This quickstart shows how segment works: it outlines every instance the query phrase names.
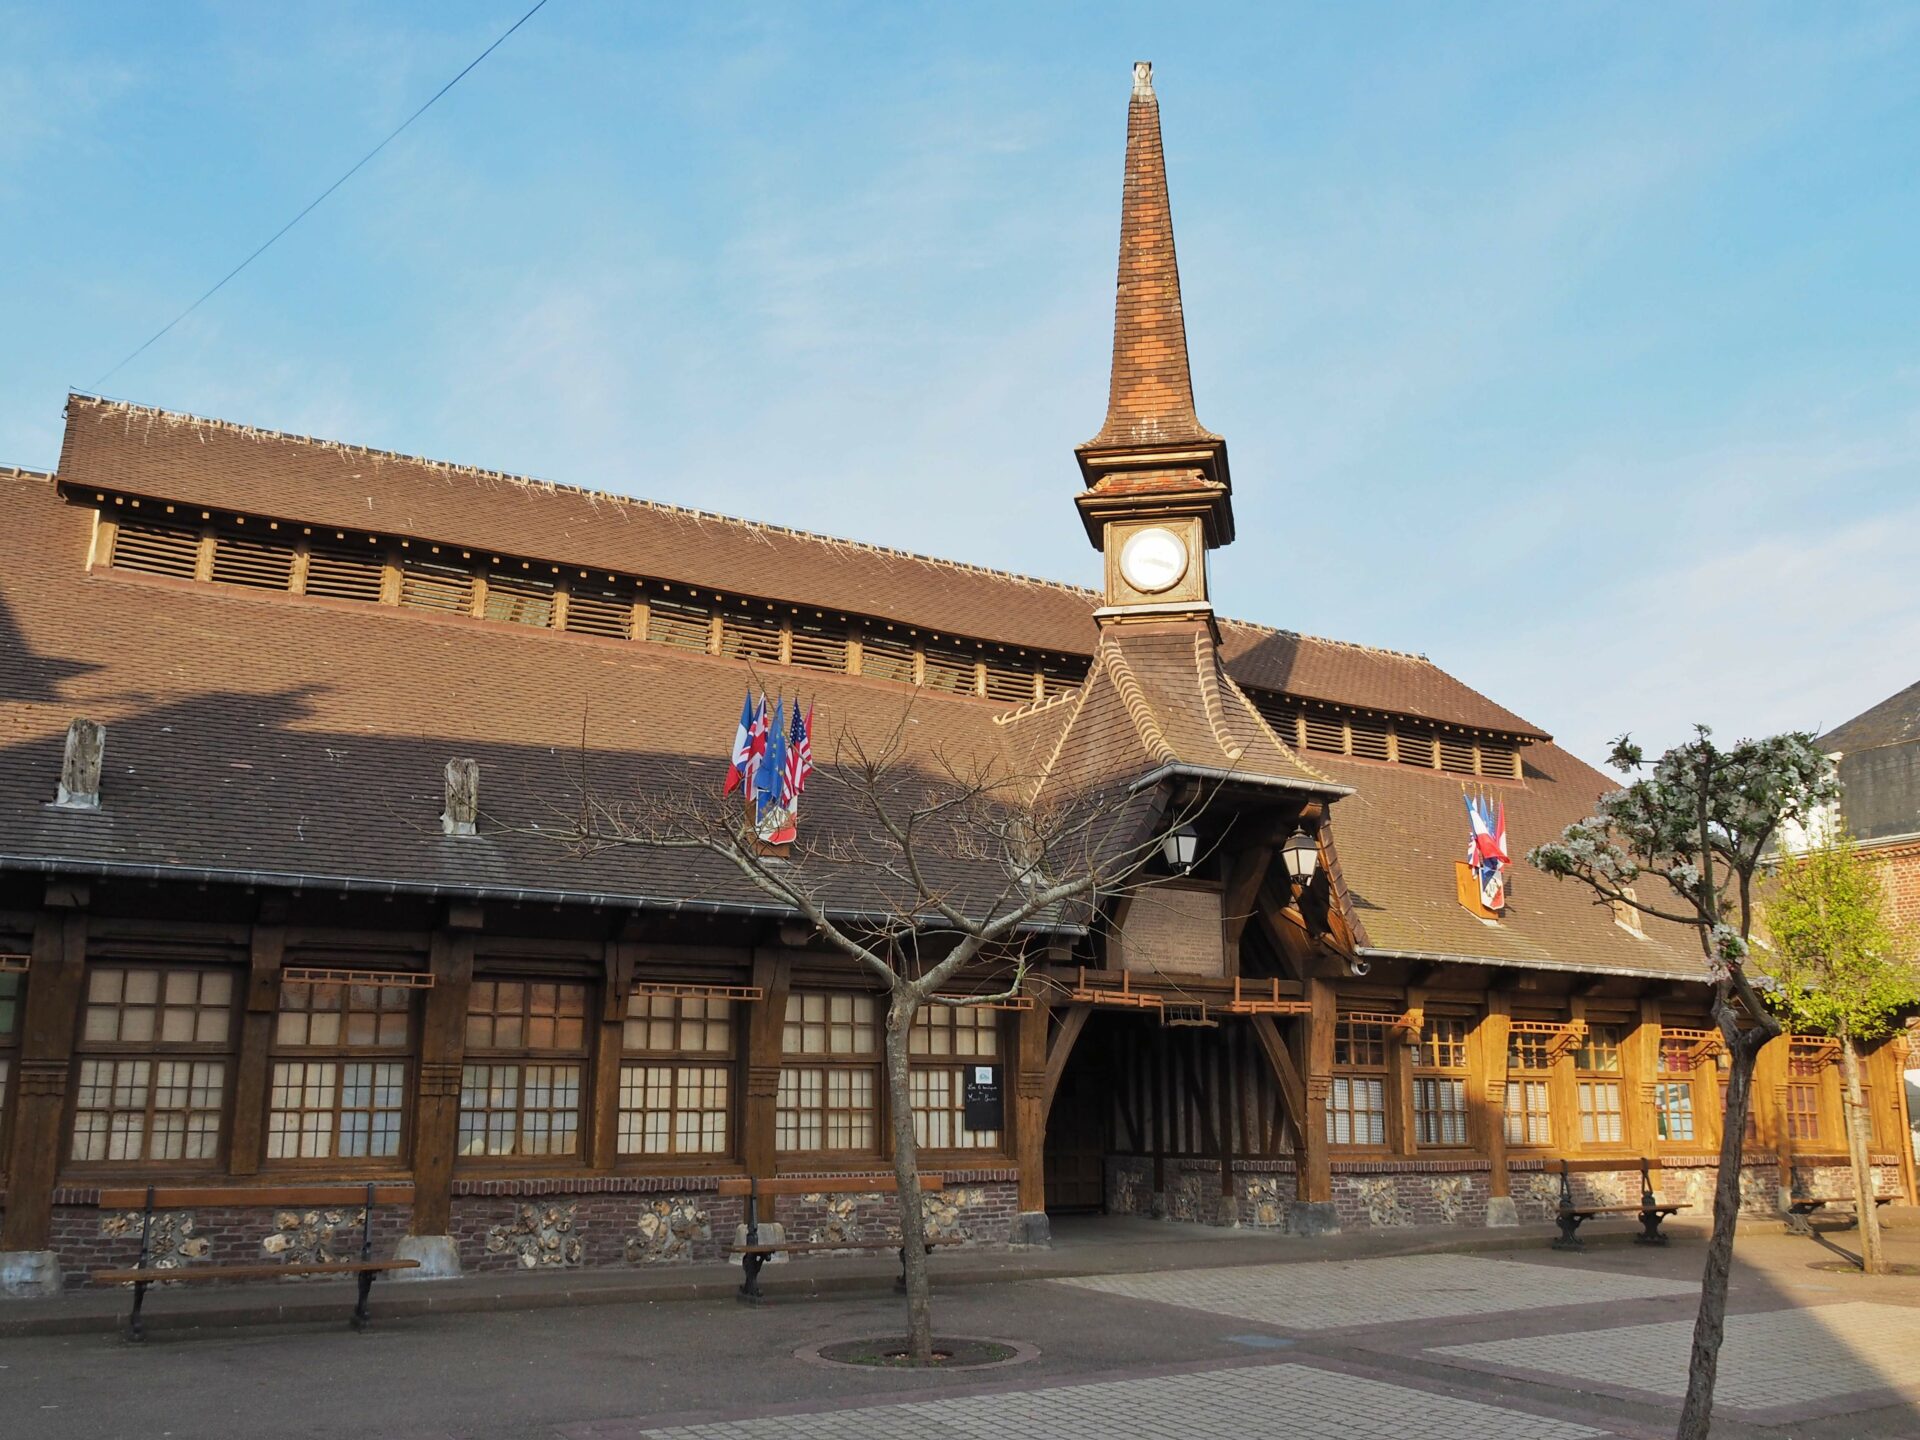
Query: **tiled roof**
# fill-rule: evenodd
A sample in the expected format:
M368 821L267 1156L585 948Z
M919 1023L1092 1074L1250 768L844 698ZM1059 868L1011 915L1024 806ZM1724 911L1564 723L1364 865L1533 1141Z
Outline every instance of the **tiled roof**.
M526 478L75 395L70 397L59 479L74 492L115 491L353 531L442 542L578 567L619 572L830 612L878 617L941 634L1053 653L1092 655L1098 593L1078 587ZM1221 632L1227 669L1240 683L1305 698L1427 718L1440 723L1535 738L1543 732L1418 656L1226 620Z
M1920 682L1917 682L1818 738L1817 743L1824 752L1850 754L1865 750L1920 740Z
M693 853L623 850L584 859L549 837L575 794L584 753L595 793L622 798L711 788L740 702L741 662L655 646L362 605L85 570L90 515L41 477L0 478L0 836L0 865L101 866L149 873L458 889L627 904L764 906L740 877ZM1165 764L1216 765L1317 790L1353 786L1334 809L1339 849L1373 944L1534 964L1691 974L1665 943L1628 936L1568 888L1523 873L1510 922L1488 931L1453 904L1451 858L1463 832L1457 784L1441 774L1294 755L1208 660L1199 625L1125 626L1102 647L1098 676L1076 695L1012 712L932 693L911 700L915 752L1002 756L1019 773L1049 768L1081 789L1130 781ZM1584 810L1604 782L1551 747L1532 748L1528 783L1511 787L1509 811L1520 847ZM817 753L829 762L838 736L895 727L911 693L881 681L809 673L818 709ZM79 714L109 727L102 809L90 814L51 809L64 729ZM443 764L457 755L479 759L488 834L458 839L440 834ZM833 880L836 903L852 909L875 903L871 880L850 869ZM809 795L813 827L841 824L821 788ZM947 879L962 889L1004 880L958 868ZM152 491L128 470L127 490Z

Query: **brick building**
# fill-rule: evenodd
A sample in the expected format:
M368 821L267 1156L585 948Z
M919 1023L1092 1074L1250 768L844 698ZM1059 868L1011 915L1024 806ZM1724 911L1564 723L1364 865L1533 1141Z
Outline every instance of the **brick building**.
M1583 1193L1631 1199L1647 1156L1663 1193L1704 1205L1721 1104L1700 959L1690 939L1618 919L1573 888L1520 873L1501 913L1483 912L1457 874L1468 784L1504 801L1516 852L1583 815L1607 782L1532 724L1422 658L1225 618L1210 595L1206 552L1236 539L1227 445L1194 410L1155 95L1141 66L1129 108L1112 378L1106 421L1078 455L1080 521L1107 564L1100 592L493 473L73 394L57 472L0 474L0 1184L0 1264L20 1291L132 1257L139 1239L112 1189L157 1181L194 1186L194 1203L161 1216L161 1251L175 1263L325 1253L352 1220L297 1203L314 1178L384 1183L383 1242L463 1268L666 1263L721 1254L742 1211L727 1183L745 1175L823 1176L821 1191L780 1197L767 1214L810 1238L884 1234L886 1199L849 1183L889 1167L875 998L806 928L708 855L639 847L580 857L537 834L577 760L626 795L716 778L750 675L813 697L818 751L893 729L910 703L917 751L1001 759L1064 794L1113 785L1160 805L1203 794L1200 859L1139 906L1117 899L1020 937L1043 985L1027 1007L933 1012L915 1037L914 1122L943 1189L929 1204L937 1232L973 1244L1042 1238L1048 1212L1100 1210L1259 1226L1498 1224L1547 1214L1566 1158ZM1755 1205L1843 1165L1836 1079L1821 1046L1783 1039L1763 1056L1751 1188ZM1890 1051L1872 1058L1877 1142L1898 1187L1905 1118ZM970 1128L959 1096L975 1065L1002 1077L998 1128ZM449 761L476 760L488 824L458 825ZM1300 886L1276 854L1298 835L1317 863ZM828 901L857 914L859 876Z

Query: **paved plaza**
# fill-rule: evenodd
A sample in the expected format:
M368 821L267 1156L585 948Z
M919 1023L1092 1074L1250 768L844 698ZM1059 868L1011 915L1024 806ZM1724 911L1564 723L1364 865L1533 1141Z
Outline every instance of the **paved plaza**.
M1565 1256L1524 1235L1498 1253L1432 1253L1441 1237L1366 1238L1205 1238L1136 1221L1100 1230L1101 1242L936 1266L936 1324L942 1333L1018 1341L1019 1363L969 1372L917 1372L828 1366L813 1353L832 1341L899 1333L900 1307L881 1268L862 1289L807 1294L838 1279L829 1262L778 1267L783 1290L762 1308L711 1297L728 1273L684 1266L683 1299L621 1297L590 1305L558 1275L498 1278L498 1306L442 1310L407 1307L427 1290L393 1286L371 1332L354 1336L340 1322L156 1328L144 1346L103 1334L11 1335L0 1341L0 1384L8 1440L134 1440L150 1436L306 1440L354 1433L394 1440L1053 1440L1289 1435L1318 1440L1611 1437L1656 1440L1672 1434L1703 1253L1697 1231L1660 1250L1613 1242ZM1920 1279L1836 1274L1812 1268L1827 1252L1788 1235L1743 1235L1735 1270L1715 1429L1716 1440L1889 1440L1920 1435ZM1920 1229L1890 1232L1895 1260L1920 1260ZM245 1293L311 1295L321 1288L294 1285ZM190 1298L160 1291L156 1314Z

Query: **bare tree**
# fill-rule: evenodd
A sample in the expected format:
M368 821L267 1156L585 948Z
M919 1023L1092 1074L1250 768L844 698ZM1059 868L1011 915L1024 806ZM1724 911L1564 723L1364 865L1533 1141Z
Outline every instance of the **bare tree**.
M844 732L806 795L807 820L789 845L765 843L742 800L690 785L670 794L615 797L596 791L582 761L576 806L561 831L582 855L628 846L703 851L725 863L720 867L809 924L820 939L887 995L884 1059L907 1297L907 1362L928 1365L933 1353L924 1220L910 1081L910 1041L916 1015L926 1006L974 1006L1012 1000L1029 984L1028 947L1034 932L1089 924L1104 904L1158 883L1146 870L1166 831L1199 814L1216 782L1173 811L1160 791L1117 782L1050 793L994 757L965 757L908 747L915 716L912 702L877 746Z

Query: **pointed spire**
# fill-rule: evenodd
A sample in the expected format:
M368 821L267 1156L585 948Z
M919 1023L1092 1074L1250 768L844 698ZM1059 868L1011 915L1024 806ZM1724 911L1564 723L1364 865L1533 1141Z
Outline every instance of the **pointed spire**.
M1129 114L1109 406L1101 432L1075 450L1089 487L1112 490L1125 470L1129 489L1179 490L1201 485L1220 492L1210 518L1210 544L1231 540L1232 524L1224 440L1199 423L1194 405L1157 100L1149 61L1135 63ZM1095 518L1083 503L1091 537Z
M1149 62L1137 62L1129 111L1113 352L1108 413L1100 433L1082 449L1216 440L1199 422L1194 408L1177 264L1162 146L1159 110Z

